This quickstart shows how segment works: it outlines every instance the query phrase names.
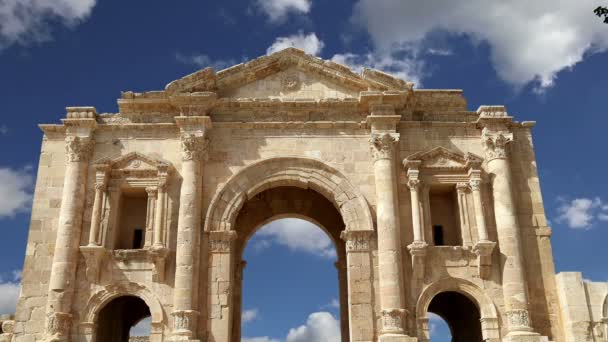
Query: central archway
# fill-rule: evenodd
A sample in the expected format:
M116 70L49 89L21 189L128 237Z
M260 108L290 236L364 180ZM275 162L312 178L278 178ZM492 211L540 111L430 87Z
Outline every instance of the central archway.
M296 157L282 157L260 161L245 168L232 177L210 203L205 223L209 252L209 263L207 312L209 319L207 334L210 341L236 340L240 337L242 253L249 237L260 227L266 223L281 217L296 217L309 220L325 230L336 246L339 279L342 340L347 342L350 336L359 339L372 339L374 330L373 307L373 266L371 248L374 232L371 212L365 199L340 172L316 159ZM347 269L359 269L359 276L350 283ZM349 299L349 293L369 292L370 296L359 296ZM345 243L343 236L357 241ZM356 258L349 257L351 253L357 254ZM353 309L358 311L353 316Z

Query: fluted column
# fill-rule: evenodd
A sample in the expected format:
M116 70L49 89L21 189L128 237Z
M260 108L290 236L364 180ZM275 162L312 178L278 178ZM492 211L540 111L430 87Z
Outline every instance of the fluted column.
M174 339L189 340L195 338L196 328L199 313L193 302L195 269L197 256L197 249L201 224L201 193L200 188L202 183L201 166L206 150L206 139L203 131L196 131L196 122L194 117L189 117L177 122L182 126L181 142L182 156L180 200L176 256L176 268L173 303L174 309L172 314L174 322L173 329ZM161 227L157 221L161 221L164 209L163 203L164 191L159 183L159 192L157 202L157 218L155 228L155 244L160 236Z
M81 231L87 167L92 148L92 139L89 131L89 136L68 135L66 139L66 150L67 160L64 179L61 205L59 215L56 240L50 277L47 312L46 333L46 338L58 341L68 341L72 315L71 307Z
M484 126L481 138L487 161L488 172L493 175L492 180L492 188L494 200L494 210L499 243L502 259L502 280L504 300L508 326L508 336L521 335L533 335L529 317L527 284L525 277L522 250L521 234L516 215L512 186L513 182L507 152L507 145L513 138L506 125L493 129Z
M397 195L395 169L395 146L399 139L399 133L372 133L371 143L374 162L374 169L377 205L379 281L380 301L382 313L382 325L380 335L380 341L385 341L397 339L401 336L405 337L405 313L401 250L400 245L400 237L397 206Z
M146 187L147 199L146 226L146 230L145 247L149 247L153 245L155 233L154 234L157 200L158 190L156 186Z

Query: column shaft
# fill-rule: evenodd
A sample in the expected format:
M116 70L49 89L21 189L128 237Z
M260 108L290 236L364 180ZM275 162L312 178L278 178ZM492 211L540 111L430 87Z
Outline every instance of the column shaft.
M103 193L105 189L105 184L96 184L95 187L96 190L95 193L94 201L92 213L90 234L88 246L99 246L99 235L101 220L101 212L103 197Z
M49 285L46 330L47 335L53 336L58 341L67 341L71 322L71 308L81 231L87 167L91 146L91 139L74 136L68 136L66 140L67 161L62 194L62 201L60 209L55 247Z
M415 242L419 242L424 241L422 228L421 221L420 207L419 200L419 180L411 180L409 181L411 200L412 214L413 234Z
M472 191L475 210L475 217L478 233L478 241L489 241L487 229L485 219L483 208L481 193L480 188L480 180L471 180L470 184Z
M156 247L164 247L163 234L163 230L165 218L165 213L166 184L159 184L158 189L157 195L154 221L153 244Z
M383 325L381 335L397 335L404 336L405 311L404 306L404 292L402 266L401 246L397 207L397 195L394 156L394 146L398 139L399 135L395 133L372 134L372 151L374 155L374 167L377 207L379 281L380 301L382 312L382 319Z

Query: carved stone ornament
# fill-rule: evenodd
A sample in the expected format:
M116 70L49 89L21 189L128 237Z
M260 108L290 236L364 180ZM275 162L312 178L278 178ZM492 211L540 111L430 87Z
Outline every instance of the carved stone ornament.
M153 271L153 275L156 281L160 282L164 282L165 277L166 261L169 251L166 247L154 247L154 246L149 249L149 258L154 267Z
M88 160L91 153L92 149L93 142L91 138L84 138L76 136L69 136L65 138L66 144L65 148L68 162L79 162Z
M80 250L85 260L86 268L85 274L86 274L88 280L93 283L98 283L100 278L101 269L105 259L109 254L105 247L99 246L81 246Z
M492 259L492 254L495 247L497 243L490 241L479 241L473 246L473 251L477 256L478 270L478 274L481 279L488 279L491 273Z
M288 73L283 76L281 80L281 86L284 91L294 91L299 89L301 83L299 78L297 74L293 73Z
M382 328L383 332L388 333L402 333L404 330L404 322L405 310L401 309L389 309L385 310L382 310Z
M421 282L424 278L425 275L426 257L428 249L428 244L423 241L415 241L408 245L407 247L411 256L412 268L412 276L417 282Z
M517 309L513 310L506 311L507 318L509 323L510 330L531 330L530 325L529 314L527 310Z
M411 191L417 191L421 183L419 179L414 178L410 178L407 182L407 186L409 187Z
M370 139L372 155L375 160L384 159L389 159L394 156L395 146L399 139L399 134L393 133L373 133Z
M189 310L181 310L179 311L175 311L170 314L173 316L173 326L174 334L177 335L187 334L190 335L194 328L194 324L198 318L199 313L197 311Z
M372 249L372 245L373 231L343 231L341 234L341 238L345 241L346 249L346 253L353 252L367 252Z
M205 137L196 135L191 133L182 133L181 138L182 158L184 161L193 160L200 160L205 157L208 143L207 139Z
M13 320L5 320L7 321L3 321L1 326L2 328L2 333L5 334L12 334L14 331L14 327L15 321Z
M491 131L486 127L484 127L481 136L483 148L485 152L487 161L495 159L503 159L507 158L507 144L513 140L513 134L509 132L499 131Z
M47 316L47 325L46 329L48 335L55 335L64 336L68 334L70 329L71 321L72 316L70 314L61 312L55 312Z
M480 191L481 187L481 179L472 179L469 181L469 185L472 191Z
M214 253L229 253L231 249L232 242L237 236L235 231L213 231L209 233L209 241L208 239L209 246L209 252Z

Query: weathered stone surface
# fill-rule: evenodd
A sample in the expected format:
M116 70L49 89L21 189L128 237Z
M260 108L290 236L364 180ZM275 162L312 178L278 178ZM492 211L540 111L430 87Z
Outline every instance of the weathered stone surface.
M123 92L118 113L98 114L93 107L70 107L61 125L40 125L44 133L22 280L22 290L15 317L3 317L0 341L92 341L101 310L125 295L140 298L148 306L152 327L149 342L180 340L226 342L239 341L243 266L242 253L250 236L263 224L277 218L291 216L305 218L322 226L336 245L342 341L428 341L429 335L428 311L450 315L450 303L433 301L446 293L457 293L476 307L459 318L483 341L608 341L608 283L586 283L578 273L554 274L549 228L545 217L531 136L532 122L514 122L503 106L482 106L475 112L466 110L466 102L460 90L422 90L374 69L358 75L343 66L289 49L220 71L208 68L167 84L166 90L141 93ZM461 333L458 322L453 322L455 335Z

